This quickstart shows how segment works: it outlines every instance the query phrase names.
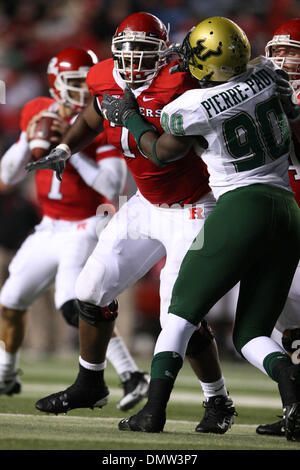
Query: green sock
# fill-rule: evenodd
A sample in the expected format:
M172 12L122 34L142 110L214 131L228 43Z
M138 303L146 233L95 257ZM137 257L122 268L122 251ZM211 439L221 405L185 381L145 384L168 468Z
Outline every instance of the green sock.
M151 368L151 379L166 379L173 382L175 381L178 373L181 368L183 363L183 359L181 357L178 353L169 351L165 351L157 354L153 357Z
M263 365L264 368L271 379L277 382L278 382L278 374L281 368L284 368L291 365L291 360L289 356L287 354L279 352L274 352L269 354L264 358Z
M163 413L166 407L178 373L182 366L183 360L179 354L169 351L156 354L153 358L151 368L151 379L149 388L148 399L146 406L149 409L158 413Z

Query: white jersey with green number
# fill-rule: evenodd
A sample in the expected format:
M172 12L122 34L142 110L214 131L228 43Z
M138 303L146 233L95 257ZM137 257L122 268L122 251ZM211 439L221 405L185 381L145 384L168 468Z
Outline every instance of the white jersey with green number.
M267 59L262 57L250 63L247 72L224 84L204 89L194 89L186 92L178 98L164 107L162 111L161 122L165 132L178 136L185 135L204 136L208 143L208 150L204 150L196 144L195 150L207 165L210 176L210 185L216 198L226 192L240 187L258 183L274 185L289 190L288 163L291 141L289 125L278 98L275 94L274 73L274 65Z

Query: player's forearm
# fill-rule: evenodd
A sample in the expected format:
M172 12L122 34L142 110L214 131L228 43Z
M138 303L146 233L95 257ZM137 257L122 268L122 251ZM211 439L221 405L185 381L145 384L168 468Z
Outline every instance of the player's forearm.
M194 137L179 137L168 134L163 134L159 137L153 133L147 132L141 137L140 142L141 149L151 156L153 162L157 164L165 164L173 162L182 158L187 154L194 142Z
M150 131L143 134L139 141L139 145L140 149L145 156L156 165L158 166L162 166L168 162L163 160L162 160L158 157L156 149L159 140L159 136L155 133L151 131Z
M143 154L158 166L162 166L166 164L182 158L187 154L194 142L194 138L185 136L179 137L168 134L159 135L157 131L154 130L152 125L151 125L138 114L134 114L133 116L129 117L126 123L126 127L130 130L138 145Z
M3 156L1 160L1 173L0 171L1 179L5 185L13 185L18 183L25 178L26 174L24 167L29 162L31 158L31 154L26 137L25 132L22 132L19 140L8 149Z
M63 138L62 143L66 145L70 148L71 154L78 152L82 150L90 144L91 144L98 134L103 131L103 119L95 110L93 103L91 103L85 110L80 113L73 124Z
M82 112L78 117L74 123L69 129L63 138L61 143L67 145L70 149L72 154L76 153L82 150L90 144L91 144L98 134L104 129L100 126L96 129L90 127Z

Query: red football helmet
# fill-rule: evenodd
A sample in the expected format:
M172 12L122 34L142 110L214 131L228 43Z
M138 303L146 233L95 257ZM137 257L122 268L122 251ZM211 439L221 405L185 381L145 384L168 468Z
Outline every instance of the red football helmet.
M265 49L266 57L270 58L279 66L284 69L289 73L292 84L294 88L299 88L300 72L300 17L286 22L275 30L272 40L268 42ZM299 48L299 57L293 57L292 55L284 56L274 55L273 50L274 46L287 46L290 48Z
M165 63L165 59L161 58L163 51L167 50L169 29L154 15L144 12L138 12L130 15L119 25L113 37L112 44L112 52L116 71L120 73L123 80L130 83L143 83L153 78Z
M74 83L70 84L69 81L76 79L85 80L88 72L91 67L98 62L96 55L93 51L75 47L70 47L60 52L49 61L47 72L48 76L49 90L51 95L56 101L72 108L73 109L81 109L86 106L89 95L88 89L80 86L74 86Z

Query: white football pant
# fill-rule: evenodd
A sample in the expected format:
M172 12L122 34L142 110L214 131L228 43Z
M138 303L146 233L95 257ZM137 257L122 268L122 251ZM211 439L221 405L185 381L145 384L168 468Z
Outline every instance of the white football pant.
M34 233L27 237L10 264L9 269L9 276L4 284L0 294L0 303L9 308L17 310L26 310L42 292L55 282L55 303L57 310L67 301L75 298L75 286L76 280L84 265L97 243L96 226L99 217L95 216L81 221L73 221L55 220L44 216L41 223L35 227Z
M138 191L133 197L120 208L100 235L97 245L79 276L76 285L76 295L80 300L102 306L108 305L122 292L147 273L156 262L166 255L166 262L160 276L161 318L162 325L167 314L173 287L183 258L189 248L200 249L202 245L201 239L193 242L202 227L205 220L215 205L215 201L211 193L207 194L194 206L171 208L159 207L148 202Z

